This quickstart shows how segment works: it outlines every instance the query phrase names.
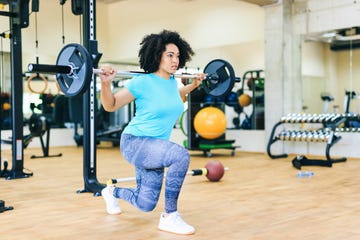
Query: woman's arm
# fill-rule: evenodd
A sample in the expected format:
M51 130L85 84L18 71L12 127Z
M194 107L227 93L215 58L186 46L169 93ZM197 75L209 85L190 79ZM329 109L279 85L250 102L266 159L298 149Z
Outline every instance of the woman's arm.
M197 77L192 80L192 83L179 88L180 95L184 102L186 102L183 100L186 100L186 95L188 94L199 86L205 78L206 78L207 74L196 74Z
M134 100L134 97L129 90L125 88L121 88L117 93L113 94L111 88L111 81L115 78L116 74L115 70L109 67L104 67L103 69L102 67L103 73L99 75L101 80L101 95L100 93L101 102L105 110L109 112L113 112Z

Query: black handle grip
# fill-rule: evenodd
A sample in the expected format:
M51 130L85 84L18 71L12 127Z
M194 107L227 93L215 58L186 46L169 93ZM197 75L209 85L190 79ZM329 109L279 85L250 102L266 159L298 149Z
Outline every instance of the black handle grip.
M58 73L63 74L70 74L72 73L72 69L70 66L62 65L58 65L40 64L28 64L28 71L31 72L41 73L56 74Z
M195 176L198 175L203 175L204 173L204 169L193 169L191 172L193 173L191 175Z

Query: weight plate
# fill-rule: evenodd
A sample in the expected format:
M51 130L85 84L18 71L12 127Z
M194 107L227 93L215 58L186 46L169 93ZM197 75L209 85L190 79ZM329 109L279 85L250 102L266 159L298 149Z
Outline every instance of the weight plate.
M86 48L79 44L72 43L65 46L63 48L60 52L57 59L57 65L64 65L73 67L73 72L69 74L60 73L56 74L57 81L62 91L66 96L70 97L82 94L89 88L90 82L92 77L92 73L93 69L91 57Z
M220 59L215 59L208 63L204 69L204 73L208 73L208 78L203 81L203 86L206 93L215 97L220 97L227 96L232 90L234 86L236 78L235 73L231 64L224 60Z
M29 128L30 132L33 137L36 137L44 135L44 134L48 128L48 124L47 120L44 116L36 114L32 114L29 120Z

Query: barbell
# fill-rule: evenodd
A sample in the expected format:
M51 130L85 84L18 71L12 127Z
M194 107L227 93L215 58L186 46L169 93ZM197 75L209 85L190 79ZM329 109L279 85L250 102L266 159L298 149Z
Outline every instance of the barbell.
M215 160L211 160L206 164L204 168L194 169L187 172L186 175L198 176L201 175L206 176L209 181L214 182L220 181L224 174L224 172L230 169L228 167L224 167L221 162ZM134 177L128 177L126 178L110 179L105 183L109 186L117 183L125 182L134 181L137 179Z
M56 65L44 64L28 64L28 72L39 73L56 74L57 81L62 92L69 97L83 94L89 87L93 74L101 74L103 70L93 68L93 60L86 48L79 44L73 43L64 46L57 57ZM215 59L208 63L204 69L204 72L207 76L202 85L206 93L215 97L220 97L228 95L234 86L235 82L240 82L240 78L235 76L234 70L231 64L224 60L220 59ZM146 72L136 71L117 71L117 76L126 77L131 78L142 74L146 74ZM196 78L196 75L192 74L174 74L174 77L190 79Z

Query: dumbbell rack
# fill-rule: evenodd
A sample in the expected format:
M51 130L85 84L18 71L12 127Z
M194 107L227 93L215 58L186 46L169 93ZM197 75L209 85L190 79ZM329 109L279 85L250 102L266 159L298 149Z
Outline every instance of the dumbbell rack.
M308 142L309 143L315 142L326 143L325 155L326 159L321 160L321 159L312 160L304 158L302 160L302 165L311 165L331 167L333 163L342 162L346 161L346 157L336 158L332 158L330 155L330 150L341 138L336 131L340 125L346 121L346 116L339 114L289 114L286 116L282 117L280 121L274 125L270 137L267 147L267 153L272 159L281 158L285 158L289 155L285 153L276 155L271 153L271 146L278 141ZM322 124L324 127L314 130L308 130L304 129L296 130L290 130L284 129L280 131L278 129L281 125L292 124Z

